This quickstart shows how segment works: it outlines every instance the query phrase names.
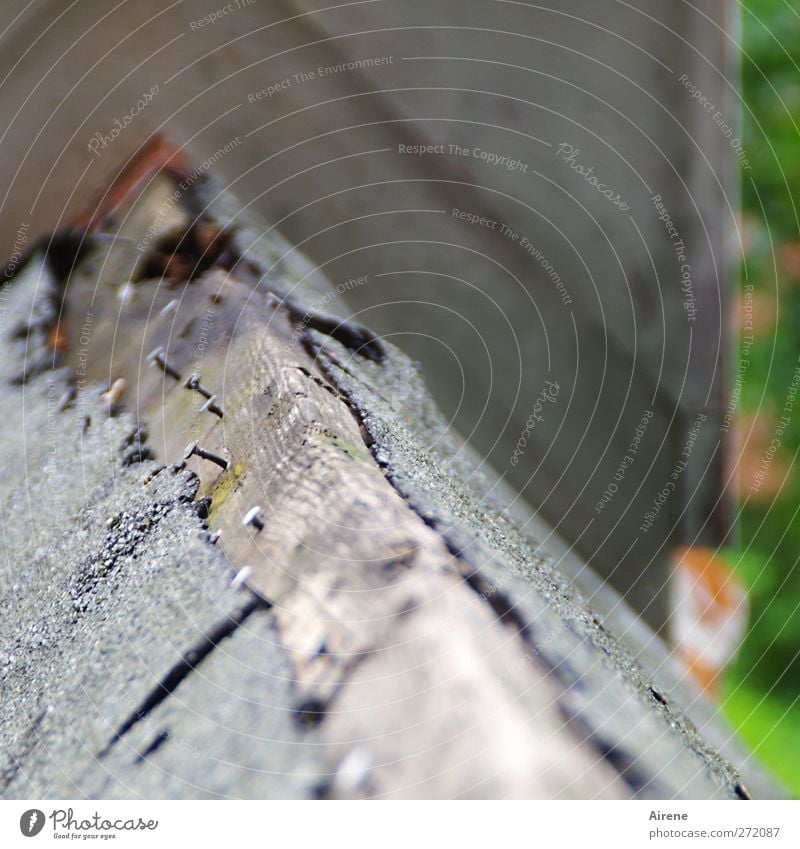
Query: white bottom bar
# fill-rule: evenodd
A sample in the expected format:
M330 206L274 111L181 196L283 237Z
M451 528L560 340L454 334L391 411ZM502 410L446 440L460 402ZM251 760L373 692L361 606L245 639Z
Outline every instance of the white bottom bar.
M459 849L552 846L623 849L648 846L727 846L800 847L800 803L788 801L650 803L646 802L274 802L74 801L70 802L4 801L0 803L0 847L93 842L124 846L178 847L224 845L224 849L255 846L290 847L332 847L398 849L446 846Z

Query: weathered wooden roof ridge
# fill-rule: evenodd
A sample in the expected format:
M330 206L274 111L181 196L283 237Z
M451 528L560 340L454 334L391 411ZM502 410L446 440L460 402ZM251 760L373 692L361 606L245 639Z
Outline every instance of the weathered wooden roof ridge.
M647 629L579 563L565 579L530 538L537 521L450 430L428 397L415 367L399 350L348 320L345 285L334 286L273 229L260 223L161 143L140 156L89 213L9 267L0 328L0 374L4 395L0 601L0 791L3 797L328 797L747 798L742 779L756 796L775 792ZM577 585L594 597L584 603Z

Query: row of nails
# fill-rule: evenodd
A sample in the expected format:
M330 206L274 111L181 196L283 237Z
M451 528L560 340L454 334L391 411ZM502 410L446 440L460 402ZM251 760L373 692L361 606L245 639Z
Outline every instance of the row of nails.
M223 469L227 469L228 464L225 459L199 447L197 441L193 441L188 444L184 450L184 460L188 460L193 456L197 456L201 458L214 463ZM261 506L255 506L249 510L242 520L244 526L253 526L258 532L262 531L265 527L262 516L263 512Z
M186 461L193 456L197 456L201 458L214 463L223 469L227 468L228 464L225 459L199 447L197 441L193 441L186 446L183 456ZM249 510L243 519L243 525L255 527L257 531L263 530L264 526L261 507L257 506Z
M200 375L194 372L184 383L184 387L199 393L207 400L200 411L208 410L221 418L223 413L216 403L216 396L203 386L200 382ZM228 464L226 460L200 447L196 440L186 446L183 456L186 461L194 455L214 463L223 469L227 469ZM180 381L180 374L167 363L163 348L159 346L151 352L147 359L151 364L160 367L164 373ZM260 532L265 527L261 517L261 508L257 506L250 509L243 519L243 526L251 526ZM244 582L252 567L245 567L234 580L234 586ZM216 544L221 536L221 530L217 530L209 539L212 544Z
M207 400L201 408L201 412L208 410L221 418L223 414L222 410L215 404L216 397L199 384L200 376L194 373L184 382L184 387L200 392ZM225 459L199 447L197 441L193 441L186 446L183 455L184 460L189 460L193 455L214 463L223 469L227 469L228 464ZM147 360L151 366L158 366L167 375L176 380L180 380L181 374L167 363L163 347L159 346L148 355ZM215 536L214 543L218 540L219 536Z
M201 411L208 411L222 418L223 412L216 402L216 396L200 383L200 375L194 372L184 383L184 387L197 392L206 399L206 403L201 407ZM188 460L193 455L214 463L224 470L228 465L227 460L201 448L195 440L188 444L184 451L184 459ZM164 373L180 381L180 374L167 363L163 348L159 346L151 352L147 359L151 364L160 367ZM252 526L258 531L263 530L264 526L261 508L257 506L250 509L243 519L243 526ZM213 543L219 539L220 532L216 532Z
M217 396L211 392L200 383L200 375L194 372L184 383L185 388L198 392L206 401L201 408L201 412L208 411L221 418L223 417L223 410L216 404Z
M185 388L195 391L202 395L207 400L200 409L201 412L208 411L222 419L223 411L217 403L217 396L200 383L200 377L199 373L193 373L183 384ZM163 347L158 345L148 356L147 360L151 366L157 366L167 375L176 380L181 380L181 374L167 362Z
M179 372L168 364L165 356L163 346L158 346L146 357L151 366L158 366L167 375L179 381L181 376Z

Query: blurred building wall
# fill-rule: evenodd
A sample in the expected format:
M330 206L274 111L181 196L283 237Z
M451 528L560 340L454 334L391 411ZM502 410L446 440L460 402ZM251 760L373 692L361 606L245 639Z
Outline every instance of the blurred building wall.
M337 5L319 0L109 4L82 0L66 8L59 2L11 3L2 41L2 252L9 255L21 240L60 226L153 132L165 132L268 218L339 283L352 279L346 299L361 321L384 333L421 362L430 387L454 423L541 512L564 538L657 625L664 620L665 551L675 543L718 543L726 530L721 423L725 414L725 298L736 256L737 109L730 4L561 0L557 3L382 0Z

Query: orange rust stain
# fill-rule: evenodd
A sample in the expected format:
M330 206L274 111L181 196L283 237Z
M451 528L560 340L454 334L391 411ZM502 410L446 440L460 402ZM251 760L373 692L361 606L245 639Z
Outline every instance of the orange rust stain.
M68 342L68 338L66 333L60 324L56 324L48 331L48 347L55 351L56 353L60 353L66 350Z
M734 425L734 449L730 458L737 484L738 496L740 500L748 499L751 503L766 504L772 502L781 492L791 471L781 451L772 447L772 441L777 435L777 416L763 412L758 414L739 416Z
M681 658L690 676L701 689L708 695L715 699L719 698L723 670L714 668L688 653L678 650Z
M70 224L72 230L92 231L102 224L103 220L134 199L141 187L156 174L161 173L178 182L184 181L190 177L190 173L179 147L160 136L156 136L141 149L122 169L102 197L77 216Z
M739 583L724 560L718 556L715 549L700 547L688 547L682 546L677 548L675 553L679 568L686 570L695 582L698 588L705 591L704 596L708 600L700 615L703 620L712 620L718 617L721 611L732 608L740 602L741 592Z
M673 561L671 615L672 639L677 653L689 674L704 692L713 697L717 697L722 673L735 654L746 632L748 619L748 603L745 587L714 548L680 546L673 551Z

